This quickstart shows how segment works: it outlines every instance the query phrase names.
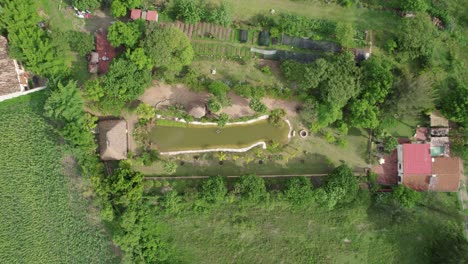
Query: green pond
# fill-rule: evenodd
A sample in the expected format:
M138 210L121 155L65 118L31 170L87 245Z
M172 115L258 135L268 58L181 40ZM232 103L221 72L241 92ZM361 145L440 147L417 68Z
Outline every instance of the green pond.
M254 123L242 125L228 125L224 127L212 126L190 125L186 127L155 126L150 133L150 141L157 146L157 149L162 152L188 150L196 150L220 148L231 148L238 149L247 147L261 141L274 141L282 144L287 143L288 137L289 127L285 121L280 127L271 124L266 120L262 120Z

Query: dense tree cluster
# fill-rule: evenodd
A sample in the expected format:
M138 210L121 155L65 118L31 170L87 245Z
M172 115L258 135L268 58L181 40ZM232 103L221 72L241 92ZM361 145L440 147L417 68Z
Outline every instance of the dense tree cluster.
M221 25L225 26L229 26L232 22L232 9L226 2L222 2L218 5L212 4L208 5L204 2L200 1L188 0L175 0L172 4L170 11L174 19L178 19L190 24L195 24L202 21Z

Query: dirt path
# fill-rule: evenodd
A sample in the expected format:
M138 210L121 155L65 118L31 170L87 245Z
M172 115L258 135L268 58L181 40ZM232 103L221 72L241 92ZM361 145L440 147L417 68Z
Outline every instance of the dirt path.
M154 82L152 87L146 90L144 94L138 98L139 100L150 105L155 106L158 104L158 106L173 104L180 104L184 105L187 109L193 104L205 103L208 99L210 97L209 93L205 92L196 93L188 89L185 85L181 84L173 85L155 82Z
M462 175L460 187L459 192L459 196L462 207L462 208L464 211L468 209L468 192L466 183L466 176L464 175ZM465 236L468 241L468 217L466 214L464 217L464 226Z
M172 85L158 82L154 82L153 86L145 91L143 95L139 97L139 100L153 106L166 106L172 104L182 104L186 109L190 109L191 105L196 105L202 103L206 103L211 95L207 92L200 92L198 93L190 90L186 85L182 84ZM229 92L229 97L231 101L231 105L223 108L222 112L227 114L232 118L238 118L255 114L255 113L249 106L249 102L250 100L237 95L233 92ZM269 109L281 108L285 109L287 116L292 117L297 116L297 109L300 105L300 102L268 98L263 98L262 100Z
M143 179L148 180L169 180L188 179L205 179L211 177L209 176L165 176L163 177L146 177ZM327 174L294 174L292 175L258 175L258 177L265 178L282 178L297 177L301 176L308 177L323 177L329 175ZM242 176L238 175L231 175L229 176L224 176L222 177L233 178L238 178Z

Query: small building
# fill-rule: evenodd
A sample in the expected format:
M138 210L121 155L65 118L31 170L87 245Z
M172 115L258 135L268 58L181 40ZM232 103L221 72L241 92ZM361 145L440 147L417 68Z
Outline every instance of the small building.
M139 19L141 18L142 10L140 9L135 9L131 10L130 18L133 20Z
M159 17L157 11L153 10L144 11L140 9L132 9L130 15L130 17L132 20L141 19L148 21L152 21L157 22Z
M33 92L45 89L45 87L29 87L28 81L29 75L22 66L22 65L12 58L9 57L8 50L8 39L0 35L0 102L9 99L17 97Z
M270 35L268 31L261 31L259 34L259 36L258 41L259 45L264 46L269 46L270 44Z
M189 112L188 110L189 115L193 116L195 118L201 118L206 115L206 107L204 105L196 104L191 106Z
M460 158L446 157L440 156L432 157L431 152L432 149L430 144L402 144L397 146L398 164L398 183L406 186L414 190L421 191L430 191L453 192L458 190L460 178L463 170Z
M128 140L127 136L128 132L127 128L127 124L125 120L103 120L98 123L99 139L100 152L100 156L102 160L122 160L127 158L127 152Z
M246 43L248 40L248 31L246 30L240 29L239 32L239 41L242 43Z

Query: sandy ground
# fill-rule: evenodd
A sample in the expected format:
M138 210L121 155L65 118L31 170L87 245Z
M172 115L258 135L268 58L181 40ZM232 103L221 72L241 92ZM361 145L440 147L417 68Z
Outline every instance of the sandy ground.
M150 105L155 106L160 106L172 104L182 104L188 109L191 105L195 104L206 103L210 95L206 92L197 93L190 90L183 84L172 85L161 83L155 82L153 86L145 91L143 95L139 97L139 100Z
M143 95L139 97L139 100L153 106L163 106L176 103L184 105L186 109L190 109L191 106L202 103L206 103L211 94L204 92L197 93L190 90L183 84L172 85L155 82L153 86L145 91ZM249 99L247 99L230 92L229 95L231 102L231 106L225 107L223 108L222 112L228 114L230 117L235 118L252 115L256 113L249 107ZM268 98L263 98L262 100L269 109L280 108L284 108L288 116L293 117L297 115L296 109L300 106L299 102Z

